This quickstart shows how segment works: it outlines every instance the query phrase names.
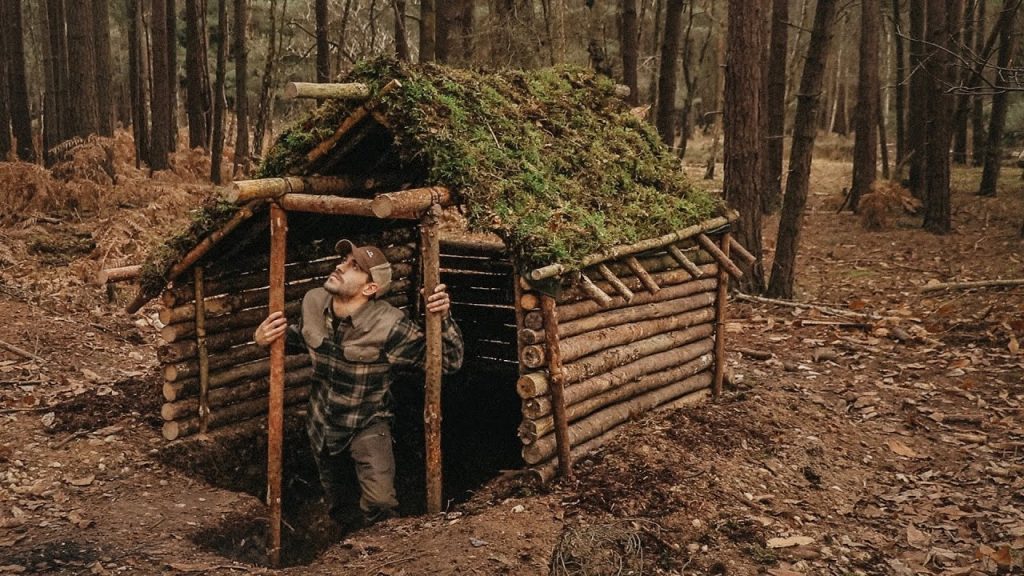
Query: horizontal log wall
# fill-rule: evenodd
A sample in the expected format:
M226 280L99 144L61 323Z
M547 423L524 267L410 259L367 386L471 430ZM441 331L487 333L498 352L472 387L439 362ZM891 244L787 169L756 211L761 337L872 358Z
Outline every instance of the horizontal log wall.
M252 343L253 332L268 313L268 269L259 269L252 272L228 274L211 273L203 283L206 351L208 355L207 430L232 426L241 421L253 419L266 413L269 371L268 351ZM200 386L194 285L190 281L167 289L160 299L165 306L160 315L165 324L160 333L166 342L157 349L164 380L162 391L166 403L161 408L164 437L171 440L200 432ZM307 291L321 285L339 262L338 257L321 260L289 263L286 268L286 315L294 321L301 312L301 300ZM393 283L383 298L397 306L406 308L412 300L416 249L413 243L401 243L383 247L393 265ZM308 396L312 371L308 355L300 354L286 358L286 405L300 405ZM385 234L386 238L410 238L407 234L392 229Z
M586 288L577 285L562 291L557 297L556 319L564 378L564 396L569 442L573 457L600 444L617 426L655 407L704 398L709 391L713 378L718 265L710 254L691 243L608 262L582 272L592 283ZM553 476L557 464L552 401L550 397L544 322L538 307L539 295L523 282L518 303L523 313L518 334L519 358L524 370L516 386L523 403L519 436L523 444L522 458L545 480Z
M503 245L497 243L447 240L441 242L441 282L446 285L452 300L451 311L463 334L467 361L512 363L517 361L517 334L515 321L514 296L515 283L512 264L507 258Z

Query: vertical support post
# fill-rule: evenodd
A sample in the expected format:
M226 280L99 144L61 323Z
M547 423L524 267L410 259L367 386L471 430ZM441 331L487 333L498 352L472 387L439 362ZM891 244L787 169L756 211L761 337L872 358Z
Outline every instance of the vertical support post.
M426 462L426 506L428 514L437 514L442 508L441 393L442 359L441 323L443 318L438 314L427 311L425 316L426 355L425 374L424 421ZM430 296L440 282L440 252L438 222L441 208L436 203L423 215L420 225L423 298Z
M558 452L559 475L565 479L572 478L571 457L564 393L564 373L562 365L558 334L558 323L556 311L556 302L554 298L545 294L541 296L541 309L544 321L544 326L547 351L549 375L549 391L551 398L556 441Z
M268 449L267 500L270 510L268 548L268 558L271 566L279 566L281 547L281 503L283 432L285 338L279 338L270 345L270 376L268 422ZM270 207L270 233L271 239L269 273L269 313L284 312L285 298L284 288L286 255L287 213L275 202Z
M715 365L712 394L716 400L721 395L725 371L725 334L726 312L728 292L729 274L726 268L720 262L718 266L717 280L718 280L716 303L715 337L714 348ZM730 233L726 232L721 238L720 243L722 251L728 259L730 248Z
M199 373L199 433L204 435L207 431L209 410L208 396L209 382L209 364L206 335L205 316L205 305L204 266L195 266L193 270L194 282L196 335Z

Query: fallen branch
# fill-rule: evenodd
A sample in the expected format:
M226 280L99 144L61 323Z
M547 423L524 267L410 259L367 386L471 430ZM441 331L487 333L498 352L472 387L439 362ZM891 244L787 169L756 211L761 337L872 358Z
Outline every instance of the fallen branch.
M1008 279L961 282L941 283L929 284L919 288L919 292L928 292L944 290L956 290L976 288L995 287L1020 286L1024 284L1024 278L1018 278L1016 279Z
M763 361L771 359L773 355L772 352L765 350L757 350L746 348L734 348L734 350L744 356Z
M28 351L1 340L0 341L0 347L26 358L28 358L41 363L45 363L44 359Z
M797 308L804 308L816 310L831 315L874 320L881 319L879 316L834 308L826 306L764 297L749 295L738 291L734 293L734 298L746 301L786 306Z

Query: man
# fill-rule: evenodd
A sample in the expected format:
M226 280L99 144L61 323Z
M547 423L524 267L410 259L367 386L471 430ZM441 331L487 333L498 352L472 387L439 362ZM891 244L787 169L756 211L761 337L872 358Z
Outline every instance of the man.
M355 246L350 240L340 240L335 251L344 258L321 287L310 290L303 299L300 323L290 325L280 311L269 315L255 331L254 341L264 347L285 335L288 353L309 352L315 370L309 400L307 430L332 518L340 518L346 452L352 457L361 491L360 506L367 524L395 515L398 504L394 487L394 461L391 432L393 370L397 368L422 367L425 361L426 344L423 330L402 312L379 298L391 284L392 268L382 250L373 246ZM441 284L426 299L427 313L442 314L443 371L451 374L461 367L464 349L461 333L449 314L450 302L445 285Z

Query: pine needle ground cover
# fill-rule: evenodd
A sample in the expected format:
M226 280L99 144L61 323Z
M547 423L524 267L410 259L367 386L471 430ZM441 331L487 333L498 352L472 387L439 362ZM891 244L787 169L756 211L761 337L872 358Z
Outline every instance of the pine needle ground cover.
M374 95L391 80L398 80L402 86L381 97L374 108L384 115L393 135L392 151L421 185L443 185L454 191L472 230L500 235L523 267L534 267L557 262L575 269L585 256L616 245L628 244L683 228L723 212L719 198L690 184L676 159L646 122L632 114L624 102L614 94L614 81L586 70L566 67L529 71L476 72L435 65L413 65L383 58L359 66L343 81L367 83ZM329 101L282 134L259 170L257 177L310 174L305 154L330 135L359 104ZM229 216L221 207L212 207L213 214L202 216L183 237L196 238L202 228L223 222Z

